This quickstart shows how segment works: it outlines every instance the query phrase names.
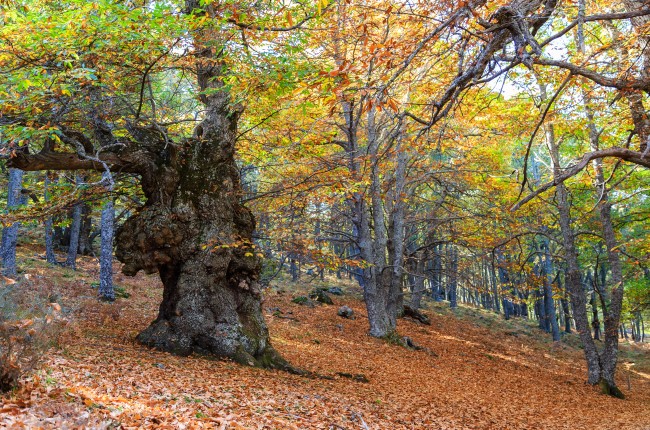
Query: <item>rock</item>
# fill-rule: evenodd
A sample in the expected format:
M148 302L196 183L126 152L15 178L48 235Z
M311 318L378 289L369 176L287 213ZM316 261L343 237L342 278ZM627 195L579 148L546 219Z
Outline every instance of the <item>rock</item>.
M297 296L292 299L292 302L296 304L303 305L307 305L310 301L308 297L304 296Z
M404 317L408 317L418 321L423 324L427 325L431 325L431 323L429 317L415 309L414 309L407 305L405 305L403 311L403 315Z
M324 304L333 305L333 303L332 299L328 296L326 292L321 289L315 289L309 294L309 298L316 301Z
M337 287L331 287L326 290L326 291L331 294L339 296L343 295L343 292L341 288Z
M419 351L426 349L416 344L415 343L410 337L406 336L402 337L402 342L405 347Z
M368 383L370 382L366 376L362 374L353 374L345 372L337 372L337 375L342 377L351 379L357 382Z
M354 319L354 312L350 307L346 306L342 306L337 310L337 315L348 319Z

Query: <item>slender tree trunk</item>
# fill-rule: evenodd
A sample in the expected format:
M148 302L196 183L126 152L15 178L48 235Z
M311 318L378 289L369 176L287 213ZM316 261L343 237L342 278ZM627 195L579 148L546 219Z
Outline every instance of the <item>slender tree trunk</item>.
M544 295L545 309L548 323L547 328L550 326L550 330L552 334L552 338L555 342L560 341L560 333L556 313L555 304L552 287L553 269L548 239L545 239L544 246L544 250L545 254L544 259L544 269L545 273L544 284Z
M403 314L403 273L405 232L406 196L405 184L406 182L406 166L408 158L406 151L402 146L402 135L397 138L396 150L397 154L397 165L395 171L395 183L391 198L391 208L389 220L389 235L387 244L389 259L391 266L391 272L390 289L388 294L387 311L391 320L391 325L396 326L396 319Z
M570 212L570 204L567 189L565 183L559 183L556 187L557 204L567 266L566 286L570 294L573 310L573 315L577 330L584 347L584 351L588 370L588 382L593 385L600 384L603 391L614 396L623 397L623 395L614 383L613 374L615 367L611 367L612 361L611 355L604 356L606 363L601 363L601 357L592 338L587 313L585 292L582 287L581 276L578 260L578 254L575 243L575 234L573 230ZM559 152L555 139L554 130L552 124L546 124L545 128L546 140L552 160L554 177L560 176L561 171ZM548 101L545 85L539 83L543 101ZM616 331L613 336L617 337Z
M565 287L562 293L562 297L560 301L564 318L564 329L565 333L571 333L571 318L568 300L567 299L568 293Z
M92 226L92 219L91 214L92 210L91 206L87 203L83 203L82 206L81 222L79 234L78 245L78 253L82 255L92 255L93 253L91 238Z
M434 245L433 270L432 282L433 284L432 290L433 289L432 295L435 301L439 302L443 300L444 296L442 284L442 244Z
M82 203L76 203L73 209L72 220L70 227L70 240L65 265L73 269L76 269L76 261L78 253L79 239L82 220ZM76 183L78 187L81 182L81 177L77 174Z
M46 218L44 225L45 231L46 262L50 264L58 264L54 250L53 231L53 218L50 216ZM44 189L44 198L46 202L49 202L50 198L48 187L50 185L49 172L46 172L45 174Z
M497 279L496 271L494 263L494 257L491 262L490 273L490 277L493 287L494 303L497 314L501 312L501 306L499 288L499 283Z
M602 160L598 159L593 162L595 173L595 186L599 200L598 208L607 250L608 261L612 276L612 287L608 295L604 278L601 287L606 297L603 301L604 332L605 344L601 355L602 375L601 386L606 393L619 397L623 397L622 393L615 384L615 374L618 352L618 335L617 331L620 321L624 289L618 242L616 238L611 216L611 210L612 206L609 200L609 193L603 170ZM628 95L628 99L636 131L640 138L640 151L648 150L650 136L650 121L637 92L633 92ZM598 150L600 133L595 126L594 115L593 111L589 105L590 99L586 93L584 98L588 120L590 146L592 150ZM578 44L580 52L585 53L583 22L585 14L585 2L581 0L579 6ZM650 65L650 55L645 46L644 51L645 78L650 73L647 69ZM640 24L647 23L647 18L641 18L642 22L638 20L632 21L635 28ZM625 7L633 6L634 0L625 0ZM650 42L650 38L645 37L645 42ZM638 112L639 107L643 112Z
M458 256L458 252L454 245L450 244L450 272L451 270L450 278L449 287L450 295L449 293L450 309L457 309L457 278Z
M115 295L113 283L113 252L114 230L114 207L112 191L112 178L110 172L104 172L103 177L104 181L109 183L108 189L109 193L104 204L101 214L101 222L100 269L100 284L98 293L101 300L111 301L115 301Z
M20 223L16 222L9 226L2 229L2 243L0 250L2 255L3 273L8 276L14 276L17 274L16 253L17 240ZM9 168L9 176L7 202L7 207L8 211L12 211L22 204L21 192L22 188L23 171L15 168Z
M596 293L592 291L590 299L590 303L592 311L592 319L591 326L592 324L593 334L594 340L600 341L600 333L601 329L599 317L598 312L598 307L596 297Z
M421 301L423 294L425 290L425 278L424 269L427 258L425 252L420 252L415 257L414 272L415 274L413 282L413 286L412 299L410 305L411 309L419 309L421 306Z

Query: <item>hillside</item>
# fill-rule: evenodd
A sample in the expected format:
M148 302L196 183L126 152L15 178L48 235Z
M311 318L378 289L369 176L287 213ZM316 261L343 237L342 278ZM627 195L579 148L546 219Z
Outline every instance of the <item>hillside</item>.
M619 400L599 394L594 388L584 384L585 372L582 355L573 338L556 347L525 321L503 321L493 314L465 307L453 314L444 303L426 303L432 323L431 327L407 320L399 321L399 331L426 349L418 352L368 337L364 305L358 298L358 288L344 284L345 295L333 297L336 306L305 307L290 302L298 291L308 292L315 284L307 282L268 289L263 306L275 347L294 365L322 376L309 378L280 372L254 369L198 357L182 358L144 348L133 341L134 336L154 318L161 291L157 277L140 275L134 278L116 275L116 282L131 296L110 304L96 302L91 284L99 273L95 259L84 257L76 274L66 269L50 269L36 255L41 250L22 247L23 266L29 279L21 281L21 288L34 288L51 295L56 293L69 321L56 347L51 349L31 377L25 380L22 389L2 398L0 425L7 428L74 428L365 429L650 429L650 363L648 346L625 346L618 380L628 399ZM340 304L351 306L358 318L349 321L335 315ZM337 373L366 376L367 384Z

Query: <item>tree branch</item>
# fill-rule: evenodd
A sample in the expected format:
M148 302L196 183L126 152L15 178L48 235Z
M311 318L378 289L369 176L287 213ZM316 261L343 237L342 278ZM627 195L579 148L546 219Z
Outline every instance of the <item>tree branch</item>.
M105 165L111 166L111 170L130 173L141 173L141 169L139 165L122 159L116 154L112 153L106 153L99 155L99 161L80 158L78 154L47 151L36 154L28 154L21 152L16 152L14 156L8 159L7 164L9 167L16 168L26 171L55 170L86 170L105 171Z
M645 153L634 151L624 148L614 147L585 154L579 162L574 166L555 178L554 180L546 183L517 203L511 209L511 211L516 211L531 200L540 194L574 176L585 168L592 160L610 157L615 157L650 169L650 155Z
M533 62L540 65L557 67L565 69L571 72L575 75L583 76L600 85L606 87L615 88L619 90L640 90L650 94L650 81L639 79L620 79L610 78L590 70L565 61L555 60L537 57L533 59Z

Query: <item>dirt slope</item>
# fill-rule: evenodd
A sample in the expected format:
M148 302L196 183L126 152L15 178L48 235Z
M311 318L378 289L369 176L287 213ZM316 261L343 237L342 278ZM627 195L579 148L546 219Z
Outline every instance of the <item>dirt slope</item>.
M580 350L567 346L553 347L548 341L540 341L534 327L502 322L482 311L465 309L454 315L441 304L430 305L431 327L408 321L400 321L399 333L410 336L425 351L412 351L367 336L367 321L362 303L350 295L334 297L335 305L311 308L290 303L292 294L269 290L264 305L275 347L296 366L335 379L309 378L289 374L241 367L234 364L197 357L181 358L150 350L133 343L134 335L154 318L161 290L156 277L116 278L132 296L111 305L96 302L90 284L98 273L94 260L87 258L74 276L62 269L45 271L44 265L35 258L26 270L31 276L29 282L61 293L61 304L70 310L70 323L59 343L21 390L2 399L0 428L101 428L340 429L628 429L633 430L650 429L650 374L623 369L618 377L627 400L610 399L584 383L585 373ZM335 315L339 304L348 304L357 314L356 320L346 320ZM365 375L368 384L336 375L340 372ZM637 350L638 356L648 355L648 350Z

